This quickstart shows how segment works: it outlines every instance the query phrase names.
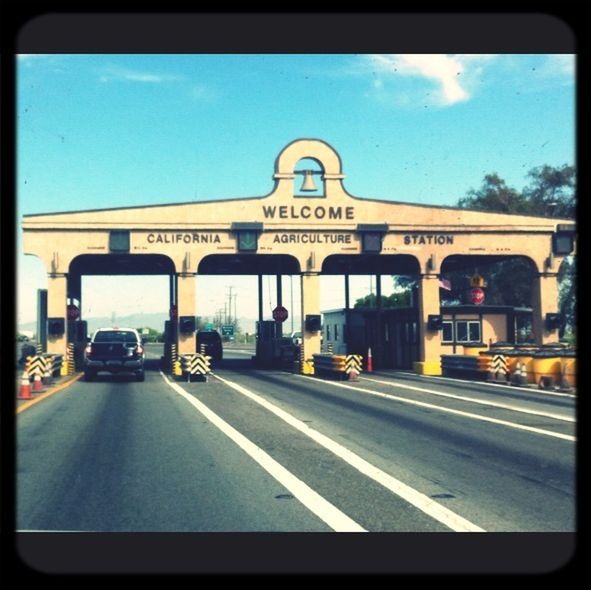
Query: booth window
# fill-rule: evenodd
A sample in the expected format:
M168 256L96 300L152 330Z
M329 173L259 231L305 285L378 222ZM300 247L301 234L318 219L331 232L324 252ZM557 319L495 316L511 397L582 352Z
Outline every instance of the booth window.
M330 329L328 323L326 326L326 337L327 341L330 341Z
M481 342L481 326L480 321L458 320L456 323L456 342Z
M334 327L334 340L337 341L338 341L338 324L335 324Z
M443 321L442 334L442 342L447 343L453 343L453 321Z

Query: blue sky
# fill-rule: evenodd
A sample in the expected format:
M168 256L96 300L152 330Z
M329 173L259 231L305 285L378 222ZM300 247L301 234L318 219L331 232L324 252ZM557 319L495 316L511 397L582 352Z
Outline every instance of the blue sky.
M346 189L355 196L451 206L470 189L479 187L486 173L496 172L517 190L526 184L525 175L533 166L575 164L575 59L568 55L99 55L21 55L17 61L17 214L24 214L256 196L271 192L274 160L287 143L304 136L327 140L342 157ZM19 237L17 251L19 322L34 320L36 289L46 287L45 270L36 258L22 255ZM122 310L127 303L114 297L113 283L145 289L147 279L84 279L83 314L110 315L109 309ZM234 284L239 292L239 315L256 316L256 306L245 308L250 281L235 277L223 284L219 278L199 279L207 292ZM167 311L167 288L165 279L151 283L152 296L144 299L145 312ZM326 280L323 308L341 306L340 287ZM219 306L212 297L198 311L202 316L214 313ZM369 279L360 279L352 295L368 292Z

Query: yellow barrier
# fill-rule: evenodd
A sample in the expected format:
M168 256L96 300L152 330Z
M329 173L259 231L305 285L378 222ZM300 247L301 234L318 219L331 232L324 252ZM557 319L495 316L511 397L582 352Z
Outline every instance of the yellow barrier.
M548 381L553 385L560 385L561 375L561 358L557 352L557 354L549 353L537 353L533 358L533 367L534 383L544 386Z
M574 353L566 355L561 355L560 362L561 360L561 371L564 380L567 385L571 387L576 387L576 358Z
M420 375L437 376L442 376L442 371L441 362L440 360L434 361L414 362L413 368L415 372Z
M302 363L302 374L307 375L314 375L314 368L313 361L311 360L303 360Z

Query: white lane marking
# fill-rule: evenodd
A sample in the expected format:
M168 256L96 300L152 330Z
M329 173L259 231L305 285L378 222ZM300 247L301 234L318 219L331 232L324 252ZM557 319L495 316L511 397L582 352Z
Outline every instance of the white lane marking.
M220 417L200 401L186 392L177 384L168 380L164 374L160 372L164 380L173 390L184 398L236 444L282 485L287 489L307 508L336 532L368 532L362 527L285 468Z
M325 435L313 429L306 424L267 400L238 384L215 375L217 379L265 408L343 460L363 474L369 477L420 510L451 529L455 532L485 532L484 530L418 491L383 471L348 449Z
M434 395L451 398L483 405L485 405L518 412L546 417L568 422L575 422L576 418L556 414L533 410L519 406L515 406L482 400L474 398L457 395L408 385L390 381L386 381L364 377L360 377L360 379L380 384L389 385L393 387L428 393Z
M368 394L409 404L458 415L473 419L497 424L548 436L571 441L577 441L574 436L554 432L510 422L467 412L451 409L436 405L409 399L391 394L387 394L363 388L355 387L332 381L326 380L322 380L323 383ZM306 378L304 375L300 377Z
M479 385L483 385L491 387L501 388L515 392L519 392L519 391L537 395L543 395L576 399L577 395L573 394L553 392L522 386L505 385L500 383L493 383L485 381L470 381L465 379L461 379L439 376L428 376L430 377L420 376L426 380L440 380L449 381L466 384L476 383ZM416 372L409 375L417 376Z

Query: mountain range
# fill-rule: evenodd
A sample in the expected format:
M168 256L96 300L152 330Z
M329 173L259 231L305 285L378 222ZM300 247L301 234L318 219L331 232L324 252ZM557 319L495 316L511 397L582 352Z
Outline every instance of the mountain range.
M108 317L92 317L84 318L87 322L88 334L90 335L98 328L116 325L123 327L140 328L152 328L162 332L164 328L164 322L170 318L167 313L138 313L114 318ZM251 334L255 333L256 323L256 319L240 317L238 320L239 327L242 333L247 333ZM22 323L18 325L18 331L26 334L35 333L37 328L35 322ZM285 322L285 328L287 333L291 328L290 319ZM294 324L294 330L299 330L299 322Z

